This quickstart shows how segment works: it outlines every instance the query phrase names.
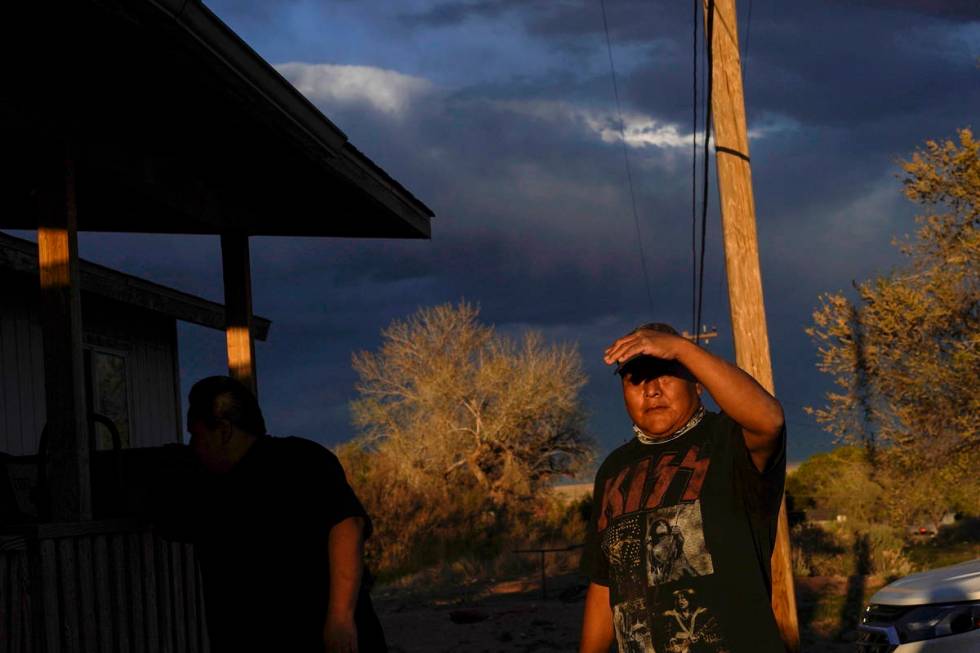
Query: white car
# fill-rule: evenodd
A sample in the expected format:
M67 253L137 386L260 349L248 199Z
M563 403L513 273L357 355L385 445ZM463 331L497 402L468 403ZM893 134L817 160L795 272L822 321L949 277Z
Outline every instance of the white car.
M873 595L870 603L863 612L856 646L859 653L980 653L980 559L971 561L907 576L888 585Z

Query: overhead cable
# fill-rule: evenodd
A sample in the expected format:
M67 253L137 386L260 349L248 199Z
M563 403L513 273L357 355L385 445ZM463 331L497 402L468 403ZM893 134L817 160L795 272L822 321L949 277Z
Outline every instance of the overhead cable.
M703 158L701 241L698 281L698 291L696 319L695 343L699 342L700 325L702 324L704 279L704 266L706 246L706 234L709 182L708 178L709 168L709 144L711 131L713 67L713 52L714 0L708 0L705 32L706 50L707 85L705 95Z
M692 329L691 333L698 333L697 314L697 202L696 196L697 184L697 157L698 105L698 13L697 6L701 0L692 0L692 22L693 26L692 47L693 74L692 91L692 155L691 206L691 254L692 304L691 309Z
M642 238L629 157L625 134L625 127L623 118L609 31L605 5L605 0L600 0L602 15L603 26L606 42L612 82L619 124L620 139L623 152L630 197L643 276L646 292L650 308L652 314L654 310L651 287L647 267Z

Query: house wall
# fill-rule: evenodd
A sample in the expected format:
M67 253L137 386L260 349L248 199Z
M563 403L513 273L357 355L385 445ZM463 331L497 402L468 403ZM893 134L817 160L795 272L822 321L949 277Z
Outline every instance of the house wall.
M0 451L16 455L36 454L38 440L45 421L44 377L42 336L38 311L37 291L33 292L21 275L2 274L0 278L0 345Z
M126 358L127 384L131 447L155 446L180 441L182 431L177 370L176 322L174 318L99 297L82 293L84 346L120 354ZM33 285L37 281L27 275L3 274L0 278L0 450L15 455L36 454L45 418L43 347L37 293Z

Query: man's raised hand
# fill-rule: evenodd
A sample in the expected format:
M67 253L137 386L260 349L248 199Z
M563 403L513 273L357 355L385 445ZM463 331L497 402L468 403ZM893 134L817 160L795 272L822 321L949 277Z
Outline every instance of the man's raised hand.
M604 361L608 364L623 363L637 356L645 355L667 360L677 360L681 349L690 343L681 336L645 329L634 332L618 339L604 351Z

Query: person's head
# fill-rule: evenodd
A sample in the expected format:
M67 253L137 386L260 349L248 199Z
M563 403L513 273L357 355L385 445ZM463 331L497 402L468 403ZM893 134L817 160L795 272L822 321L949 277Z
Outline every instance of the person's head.
M190 391L187 415L187 429L191 435L190 448L201 463L210 471L218 473L230 470L241 458L255 440L266 434L266 426L261 410L253 393L239 381L227 376L212 376L196 382Z
M617 371L621 377L625 405L628 413L634 424L650 437L668 436L685 425L695 412L700 404L701 387L687 369L677 362L648 356L638 356L622 364ZM647 331L666 333L680 337L675 328L663 323L649 323L634 329L631 334Z
M649 529L650 533L649 539L654 543L661 541L663 539L670 534L671 530L669 523L663 519L658 519L650 525Z
M666 520L658 520L650 526L650 534L648 540L648 547L653 560L662 566L673 562L683 550L683 536L676 528L672 528Z
M690 606L691 598L694 593L693 589L682 589L674 592L675 604L679 610L685 610Z

